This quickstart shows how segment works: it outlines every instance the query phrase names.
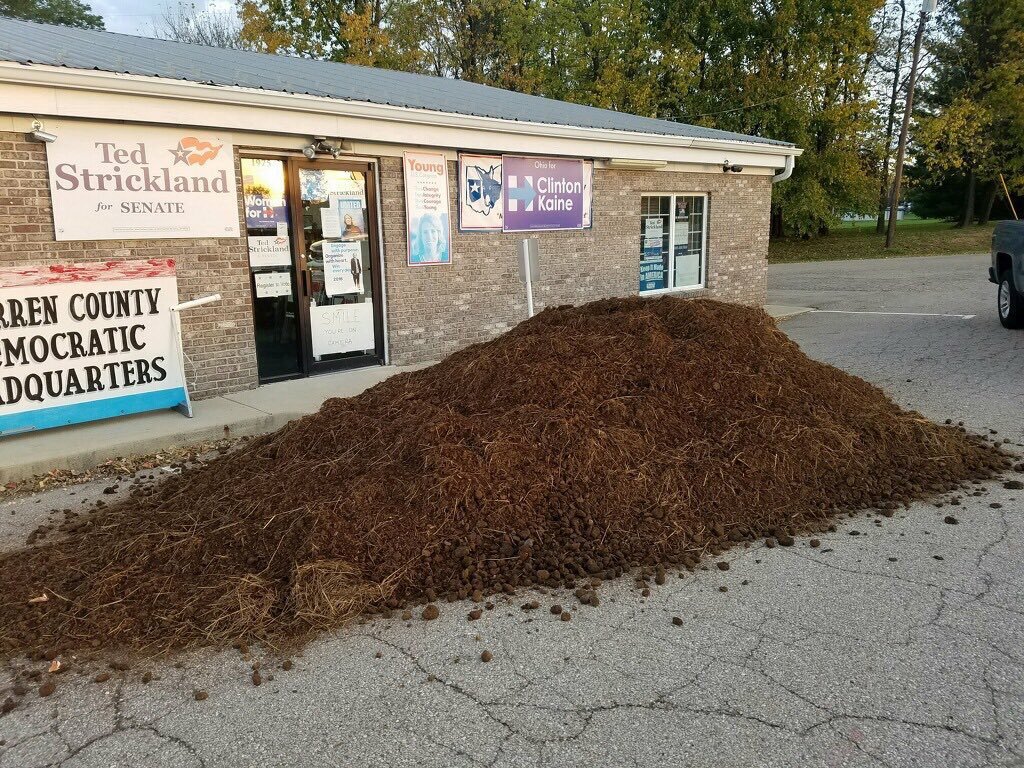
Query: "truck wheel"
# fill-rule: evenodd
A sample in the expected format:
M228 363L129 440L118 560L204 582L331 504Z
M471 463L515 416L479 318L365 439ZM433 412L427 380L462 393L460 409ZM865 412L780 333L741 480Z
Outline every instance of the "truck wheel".
M997 297L997 305L1000 322L1005 328L1014 329L1024 328L1024 298L1017 290L1010 272L1005 270L1000 276Z

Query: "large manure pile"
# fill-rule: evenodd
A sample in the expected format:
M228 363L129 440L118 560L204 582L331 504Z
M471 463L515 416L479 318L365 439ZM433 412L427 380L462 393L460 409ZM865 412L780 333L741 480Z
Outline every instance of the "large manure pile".
M635 566L694 565L702 555L742 540L820 529L837 513L865 507L886 508L951 489L966 480L987 477L1006 466L1004 456L978 439L898 408L873 385L806 357L761 311L718 303L667 299L619 299L548 310L493 341L464 349L431 368L396 376L356 398L330 400L318 411L213 462L71 524L54 541L1 556L0 648L8 652L116 648L156 652L243 639L285 643L340 624L361 612L453 596L568 584L585 577L611 578Z

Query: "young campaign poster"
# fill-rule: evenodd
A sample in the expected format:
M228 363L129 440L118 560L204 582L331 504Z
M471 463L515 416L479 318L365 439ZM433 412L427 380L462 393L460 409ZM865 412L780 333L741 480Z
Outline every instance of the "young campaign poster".
M408 262L411 266L451 264L451 239L447 163L444 154L406 152L404 156L404 175L406 199Z
M236 237L240 234L233 148L227 139L200 129L69 122L57 127L58 139L46 145L46 150L55 233L57 241L76 240Z
M168 259L0 268L0 326L3 330L3 342L0 346L0 436L180 405L187 399L170 308L178 303L174 260Z

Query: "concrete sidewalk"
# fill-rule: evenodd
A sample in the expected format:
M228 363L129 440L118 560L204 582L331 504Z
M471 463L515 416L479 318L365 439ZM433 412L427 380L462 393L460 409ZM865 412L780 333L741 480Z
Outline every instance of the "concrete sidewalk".
M397 373L424 367L428 364L407 367L377 366L265 385L254 389L194 402L194 416L190 419L173 410L157 411L8 437L0 440L0 483L16 481L55 469L82 471L116 457L151 454L172 447L231 437L258 434L276 430L291 420L316 411L328 398L353 396Z

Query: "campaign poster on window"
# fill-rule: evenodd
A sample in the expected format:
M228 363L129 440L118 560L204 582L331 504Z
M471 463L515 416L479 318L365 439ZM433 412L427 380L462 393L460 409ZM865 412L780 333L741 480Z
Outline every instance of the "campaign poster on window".
M290 265L292 261L290 241L287 236L281 237L274 235L267 235L263 236L248 236L247 241L250 267L270 267Z
M4 328L0 356L0 436L152 410L175 407L188 402L170 308L178 303L175 264L173 258L0 268L0 328Z
M442 265L451 264L451 238L447 162L443 154L408 152L404 154L404 174L406 201L408 260L409 266Z
M365 237L367 228L365 217L365 201L361 195L342 194L331 192L329 196L329 206L339 223L339 237L352 239Z
M242 163L243 199L247 230L274 230L287 236L288 230L289 216L285 190L285 180L284 165L280 159L243 158Z
M55 233L57 241L82 240L231 237L240 235L233 147L229 139L204 129L144 126L109 123L66 122L54 127L60 139L45 145Z
M338 242L323 242L323 271L325 292L330 297L353 293L364 294L365 290L362 278L362 261L361 244L357 242L336 241Z

